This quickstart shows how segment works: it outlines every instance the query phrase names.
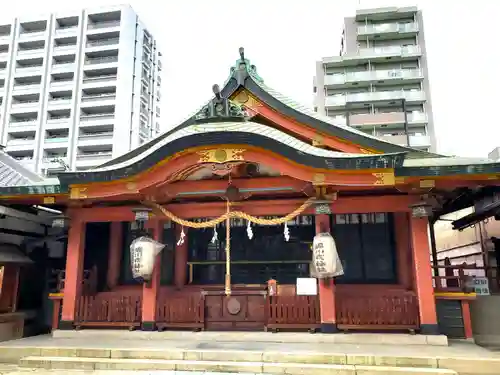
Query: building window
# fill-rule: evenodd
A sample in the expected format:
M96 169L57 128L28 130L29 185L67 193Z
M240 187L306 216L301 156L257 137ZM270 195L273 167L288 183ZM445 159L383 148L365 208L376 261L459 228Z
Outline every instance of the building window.
M368 214L352 214L332 215L332 234L336 242L337 248L346 274L335 279L340 283L348 284L352 283L367 284L390 284L397 283L396 251L392 213L370 213Z

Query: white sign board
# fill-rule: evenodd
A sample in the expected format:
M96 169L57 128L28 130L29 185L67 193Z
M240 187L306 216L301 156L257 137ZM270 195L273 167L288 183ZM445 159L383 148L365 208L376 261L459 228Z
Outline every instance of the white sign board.
M318 293L317 280L316 278L297 278L296 281L296 295L313 296L317 295Z
M480 296L485 296L490 295L488 278L484 277L472 277L467 281L466 286L472 289L473 289L476 294Z

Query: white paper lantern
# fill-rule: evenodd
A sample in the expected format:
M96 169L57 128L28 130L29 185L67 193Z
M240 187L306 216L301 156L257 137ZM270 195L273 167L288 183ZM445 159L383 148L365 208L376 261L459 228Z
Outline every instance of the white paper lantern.
M335 242L330 233L319 233L314 237L313 244L313 251L311 269L311 276L321 279L339 276L344 274L343 268L337 251Z
M133 241L130 246L131 262L132 274L134 278L138 279L140 278L146 281L150 280L153 272L156 256L161 252L165 245L162 244L148 237L142 236Z

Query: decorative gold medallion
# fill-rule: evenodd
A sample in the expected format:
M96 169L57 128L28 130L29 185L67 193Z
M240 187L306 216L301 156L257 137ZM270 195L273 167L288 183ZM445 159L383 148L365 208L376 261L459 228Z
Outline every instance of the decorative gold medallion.
M321 134L317 134L316 132L312 141L312 145L315 146L324 146L324 138Z
M420 180L419 183L419 187L422 188L434 188L435 186L435 181L433 180Z
M55 202L55 197L51 196L48 196L43 198L43 204L54 204Z
M244 160L243 155L242 155L245 149L214 149L210 150L206 150L198 152L200 156L199 163L223 163L231 161L240 161Z
M389 172L385 173L373 173L372 175L377 178L377 179L374 184L375 185L382 186L386 186L395 185L395 177L393 172Z
M237 94L235 98L232 100L240 104L248 103L246 102L249 100L249 96L247 92L243 90L241 92Z
M326 177L325 174L321 173L315 173L313 177L313 181L312 181L314 185L319 184L321 184L325 182L326 181Z
M87 188L77 187L72 187L70 191L70 199L74 199L76 200L81 199L85 199L88 197L86 196L88 195L84 194L87 190Z
M126 184L126 189L130 191L136 190L137 188L137 184L134 182L130 182Z

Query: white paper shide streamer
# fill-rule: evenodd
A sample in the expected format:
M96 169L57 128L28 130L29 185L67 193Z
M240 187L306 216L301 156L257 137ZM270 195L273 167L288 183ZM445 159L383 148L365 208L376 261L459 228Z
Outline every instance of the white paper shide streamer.
M150 280L153 272L156 257L163 249L166 246L148 237L143 236L133 240L130 246L131 262L132 274L135 279L142 279L146 281Z
M319 233L314 237L313 244L313 249L311 269L311 276L320 279L340 276L344 274L343 268L338 254L335 242L330 233Z

